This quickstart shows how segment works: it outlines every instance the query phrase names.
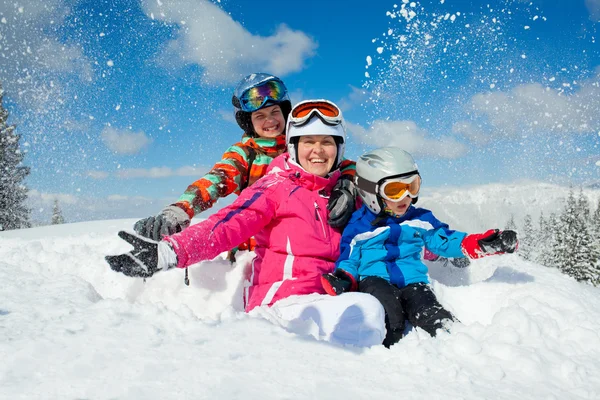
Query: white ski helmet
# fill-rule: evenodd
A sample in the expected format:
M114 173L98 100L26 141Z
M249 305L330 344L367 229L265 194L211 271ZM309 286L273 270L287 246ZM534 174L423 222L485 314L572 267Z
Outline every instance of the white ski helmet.
M298 155L297 146L299 137L304 136L315 135L332 136L337 144L337 154L332 170L338 169L343 157L345 149L346 134L345 125L341 111L338 106L328 100L318 99L316 100L306 100L297 104L292 109L288 118L286 130L286 142L291 161L298 163ZM302 108L314 110L307 114L305 118L294 118L295 111ZM336 116L329 116L325 115L318 110L320 106L335 109ZM314 109L309 106L315 105Z
M407 152L397 147L385 147L370 151L359 157L356 166L356 172L355 181L359 195L367 207L377 215L385 208L383 200L379 193L379 189L382 183L387 179L398 178L419 174L418 168L412 156ZM418 196L412 199L413 204L417 202Z

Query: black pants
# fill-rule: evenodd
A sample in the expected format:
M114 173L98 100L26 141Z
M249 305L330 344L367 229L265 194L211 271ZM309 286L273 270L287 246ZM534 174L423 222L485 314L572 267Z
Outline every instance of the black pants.
M419 327L427 332L432 336L435 336L437 329L441 329L446 321L456 321L455 317L440 304L428 284L418 283L412 284L399 288L380 277L367 277L359 282L358 290L372 295L378 299L383 306L386 314L385 318L387 333L383 343L387 348L401 340L405 327L406 319L415 327Z

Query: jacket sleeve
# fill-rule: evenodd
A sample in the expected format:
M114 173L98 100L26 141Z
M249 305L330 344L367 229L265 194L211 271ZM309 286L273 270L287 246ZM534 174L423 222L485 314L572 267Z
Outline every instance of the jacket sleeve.
M344 230L340 245L340 255L336 263L336 269L340 269L352 275L357 282L359 278L359 269L361 256L360 243L357 243L355 234L356 232L351 225Z
M448 225L440 221L430 212L427 218L434 228L426 231L423 235L423 239L427 250L440 256L450 258L460 258L465 257L461 247L462 241L466 235L466 233L449 229Z
M428 210L424 210L425 212L418 218L431 224L432 228L421 233L424 241L425 248L436 255L449 258L461 258L466 256L462 253L461 245L462 241L466 235L466 233L450 229L447 223L442 222L435 217L432 212Z
M242 187L245 187L248 176L248 166L249 153L245 146L239 143L229 147L223 155L221 160L215 164L209 172L201 178L191 184L181 196L175 204L186 211L190 218L199 213L213 206L218 198L225 197L233 193L239 194Z
M275 177L266 176L247 189L230 205L220 210L206 220L191 226L179 233L164 238L173 245L178 258L178 267L183 268L201 261L212 259L222 252L229 250L259 232L272 221L275 216L278 204L273 192L284 184Z

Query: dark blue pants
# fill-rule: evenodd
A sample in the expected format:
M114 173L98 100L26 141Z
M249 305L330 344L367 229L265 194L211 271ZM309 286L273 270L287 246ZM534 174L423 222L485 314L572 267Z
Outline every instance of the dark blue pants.
M402 337L407 319L413 327L418 327L428 332L431 336L435 336L437 329L443 328L445 322L457 320L456 318L439 303L429 285L422 283L411 284L400 288L379 277L367 277L359 282L358 290L372 295L378 299L385 309L387 333L383 343L387 348L399 341Z

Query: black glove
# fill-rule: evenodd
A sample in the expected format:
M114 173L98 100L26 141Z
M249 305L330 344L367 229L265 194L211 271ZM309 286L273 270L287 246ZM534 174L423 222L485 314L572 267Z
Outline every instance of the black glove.
M180 232L190 225L190 219L187 213L181 208L175 205L171 205L164 208L158 215L145 218L138 221L134 224L134 231L140 235L156 241L160 241L165 236Z
M336 228L344 228L347 224L356 208L356 191L355 186L351 179L352 178L342 177L338 179L338 180L332 191L331 195L328 202L327 208L329 212L328 222L331 227Z
M510 230L501 231L497 229L492 229L480 234L471 234L466 236L461 243L462 251L472 259L476 259L490 255L508 253L512 253L518 248L517 232Z
M158 242L141 237L124 231L119 231L118 236L132 245L134 249L127 253L119 255L105 257L112 270L119 272L132 277L141 277L145 278L150 277L162 269L167 269L177 265L177 257L171 246L168 242Z
M489 254L514 253L518 245L517 234L514 230L508 230L500 231L496 230L492 235L479 240L479 244L483 252Z
M331 295L335 296L343 293L349 291L355 291L357 288L357 283L353 276L352 276L345 271L340 269L336 269L333 273L323 274L321 277L321 283L326 292Z

